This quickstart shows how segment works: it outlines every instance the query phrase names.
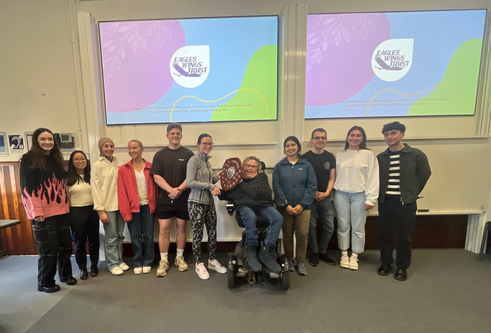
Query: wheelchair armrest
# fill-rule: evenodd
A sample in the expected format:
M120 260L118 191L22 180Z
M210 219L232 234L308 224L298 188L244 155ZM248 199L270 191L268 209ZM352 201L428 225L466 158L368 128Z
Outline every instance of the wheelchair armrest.
M232 216L235 210L235 205L233 201L228 201L226 205L226 208L229 215Z

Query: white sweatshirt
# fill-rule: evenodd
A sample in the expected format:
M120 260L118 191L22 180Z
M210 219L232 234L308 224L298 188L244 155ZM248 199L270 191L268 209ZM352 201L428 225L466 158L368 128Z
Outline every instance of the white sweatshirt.
M379 168L377 159L374 153L370 150L363 149L357 150L351 150L347 149L336 154L336 178L334 188L337 190L350 193L354 193L365 192L366 198L365 204L374 205L378 198L379 190Z
M115 157L114 156L112 162L105 157L101 157L92 165L91 176L91 184L92 196L94 203L94 210L101 211L99 210L108 211L118 211L118 205L117 182L119 167L124 164Z
M90 183L89 184L82 180L80 180L72 186L66 186L66 191L68 195L71 208L72 207L81 207L93 205L93 202Z

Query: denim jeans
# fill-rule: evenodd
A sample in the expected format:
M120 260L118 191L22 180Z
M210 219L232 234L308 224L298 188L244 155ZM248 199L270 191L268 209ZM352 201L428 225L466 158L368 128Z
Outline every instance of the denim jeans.
M119 211L105 211L108 217L110 222L108 223L102 223L105 231L105 246L106 258L107 264L110 269L115 267L122 263L123 247L123 243L124 237L123 232L125 223Z
M257 218L256 214L261 215L269 221L269 225L266 231L265 246L274 248L283 224L283 217L275 208L271 206L250 208L246 206L238 206L236 209L243 221L245 228L245 240L246 244L251 243L257 244L258 238L256 224Z
M350 226L351 228L351 247L353 252L357 253L361 253L364 251L365 241L365 225L368 211L365 211L365 203L366 197L365 192L353 193L344 192L340 191L336 191L334 201L337 214L338 227L337 231L338 239L338 245L341 250L348 250L350 246Z
M132 213L133 220L128 223L128 227L131 237L131 242L134 253L134 267L148 267L152 265L155 256L154 243L154 215L150 213L149 205L140 205L140 212L136 213Z
M314 253L320 253L325 254L330 240L334 231L334 209L332 205L331 201L329 197L328 197L321 201L314 200L311 206L311 214L309 232L309 242L310 250ZM321 224L322 228L321 237L319 245L317 239L317 219L320 217Z

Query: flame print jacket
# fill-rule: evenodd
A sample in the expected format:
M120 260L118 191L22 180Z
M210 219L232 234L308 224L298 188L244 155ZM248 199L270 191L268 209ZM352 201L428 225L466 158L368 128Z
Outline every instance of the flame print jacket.
M69 212L69 204L66 192L64 180L65 171L59 168L51 156L46 156L46 162L45 169L41 169L37 168L29 171L30 160L29 155L25 154L21 159L20 170L20 184L23 204L29 219L33 220L37 216L44 216L45 218L53 216L65 214Z

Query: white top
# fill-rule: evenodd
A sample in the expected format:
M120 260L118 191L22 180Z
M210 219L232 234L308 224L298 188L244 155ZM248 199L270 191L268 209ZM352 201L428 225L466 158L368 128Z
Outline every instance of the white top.
M101 157L92 165L91 178L91 184L92 196L94 203L94 210L117 211L118 209L117 180L119 167L124 164L115 157L113 157L113 161L111 163L106 157Z
M379 190L379 168L377 159L374 153L370 150L363 149L359 150L351 150L347 149L336 154L336 178L334 188L337 190L350 193L354 193L365 192L366 198L365 204L374 205L378 198Z
M146 205L148 204L147 185L147 184L144 173L144 169L142 169L139 173L135 168L135 173L136 179L137 189L139 197L139 204L142 205Z
M69 198L70 206L73 207L81 207L93 205L93 202L90 183L89 184L82 180L80 180L72 186L66 186L66 191Z

